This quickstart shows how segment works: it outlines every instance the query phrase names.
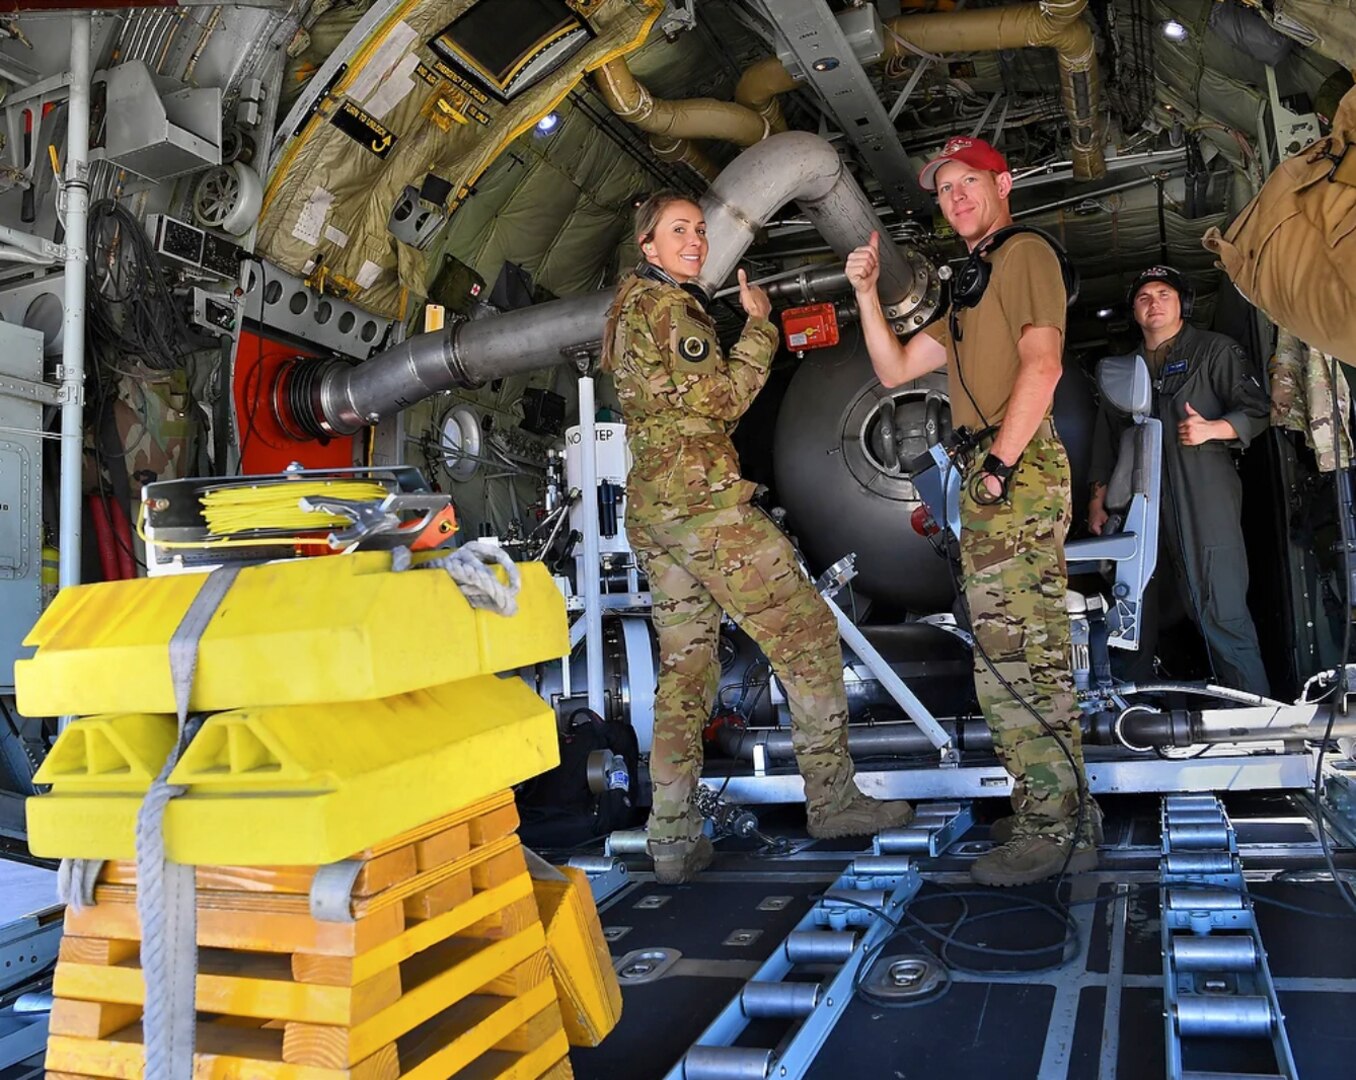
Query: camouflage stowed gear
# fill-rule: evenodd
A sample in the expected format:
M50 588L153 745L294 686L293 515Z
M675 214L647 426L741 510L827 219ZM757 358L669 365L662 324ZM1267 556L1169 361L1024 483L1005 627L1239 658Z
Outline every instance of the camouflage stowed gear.
M627 530L649 581L661 659L650 766L654 794L648 834L654 844L696 839L702 822L689 806L702 761L701 731L714 703L720 672L716 649L722 608L752 638L770 660L785 691L791 712L793 745L806 788L807 808L813 820L841 809L858 794L846 743L848 713L842 674L842 656L833 615L799 569L791 543L762 512L745 504Z
M1346 379L1339 374L1336 383L1339 432L1335 432L1333 425L1333 359L1320 351L1307 346L1287 330L1279 329L1275 354L1269 366L1271 386L1271 424L1303 433L1307 444L1315 452L1320 472L1333 471L1337 463L1337 443L1340 438L1342 461L1351 462L1352 447L1346 419L1350 410L1350 392Z
M131 495L134 501L139 500L143 477L150 475L156 480L176 479L191 472L191 445L195 426L190 414L191 400L185 372L177 370L161 378L121 379L114 414L118 440L125 451L121 461L110 463L110 467L125 467L128 473Z
M650 586L660 657L650 769L655 792L648 833L653 846L695 840L702 826L689 801L702 764L701 730L713 707L719 676L717 649L721 610L727 612L765 652L785 689L792 714L794 744L812 819L841 810L858 795L846 746L847 703L842 678L842 656L833 615L799 569L791 543L764 514L747 505L754 486L742 478L729 433L763 385L779 338L767 320L750 319L728 358L722 355L712 322L694 298L676 286L634 276L622 284L604 335L604 368L613 372L633 460L628 479L627 532Z
M995 751L1014 780L1015 836L1045 835L1063 841L1069 838L1077 818L1079 782L1059 744L1013 694L1020 695L1064 741L1080 774L1083 770L1080 728L1070 669L1071 633L1065 604L1066 572L1063 544L1068 525L1071 479L1065 450L1058 438L1043 428L1029 443L1011 479L1008 500L988 506L975 502L968 482L961 499L961 562L974 636L998 674L994 675L977 648L975 662L977 697L993 737Z
M627 523L641 525L677 520L690 514L747 503L755 486L742 478L730 433L766 381L779 338L775 327L764 319L750 319L728 358L723 357L713 323L696 299L678 287L647 278L628 277L610 311L603 344L603 369L612 372L634 461L628 477Z

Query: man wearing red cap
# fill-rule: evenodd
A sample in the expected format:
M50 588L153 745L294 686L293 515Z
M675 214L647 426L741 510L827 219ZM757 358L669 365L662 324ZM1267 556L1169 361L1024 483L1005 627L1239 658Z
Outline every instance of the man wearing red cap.
M1100 812L1087 793L1072 676L1063 543L1070 514L1070 470L1051 418L1054 391L1062 372L1062 351L1068 293L1060 256L1048 238L1034 231L1004 232L1012 223L1008 200L1014 182L1003 155L979 138L955 137L920 173L920 184L937 194L942 213L971 251L971 259L954 280L952 313L901 344L890 328L876 290L879 277L878 235L849 255L846 272L857 293L864 334L875 372L885 386L895 387L947 366L953 425L982 434L965 472L961 500L961 559L964 589L976 642L976 690L998 754L1014 779L1013 816L995 824L994 835L1004 843L979 858L971 870L976 882L997 885L1029 884L1058 873L1095 868Z

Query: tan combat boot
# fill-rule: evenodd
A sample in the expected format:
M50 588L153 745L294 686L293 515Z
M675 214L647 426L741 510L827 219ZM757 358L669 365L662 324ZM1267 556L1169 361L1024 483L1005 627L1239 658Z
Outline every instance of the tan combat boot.
M905 826L915 816L912 806L906 801L886 801L874 799L855 791L845 804L837 810L808 810L807 815L809 835L817 839L873 835L885 829Z
M704 834L693 841L681 841L666 843L650 842L647 846L653 860L656 879L661 884L679 884L689 881L712 861L714 853L712 843Z
M1095 800L1089 798L1083 829L1084 843L1090 839L1095 846L1104 844L1103 812ZM1006 844L1013 838L1018 815L1011 815L998 819L989 826L989 838L999 845Z
M971 877L976 883L989 886L1008 887L1037 883L1060 873L1067 861L1067 873L1080 873L1096 869L1098 858L1096 847L1085 844L1077 844L1070 858L1068 841L1037 835L1017 837L979 857L971 867Z

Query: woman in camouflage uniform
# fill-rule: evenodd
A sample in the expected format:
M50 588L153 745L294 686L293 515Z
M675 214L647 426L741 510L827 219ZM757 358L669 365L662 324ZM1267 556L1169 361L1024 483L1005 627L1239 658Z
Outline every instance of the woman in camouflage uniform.
M701 730L712 710L720 674L716 651L722 609L744 629L772 662L790 705L795 753L805 782L809 831L815 837L867 834L906 823L913 815L908 803L869 800L856 787L846 741L847 709L836 623L828 608L802 573L789 539L749 502L755 486L742 478L730 433L766 381L778 341L768 297L739 271L740 300L749 317L739 341L723 356L714 326L697 295L682 288L698 278L707 254L706 226L700 207L681 195L660 192L637 210L637 238L645 261L621 284L604 333L603 368L613 374L633 459L628 481L627 533L649 581L661 661L650 766L655 798L648 827L650 852L660 881L684 881L708 864L713 852L690 801L702 763Z

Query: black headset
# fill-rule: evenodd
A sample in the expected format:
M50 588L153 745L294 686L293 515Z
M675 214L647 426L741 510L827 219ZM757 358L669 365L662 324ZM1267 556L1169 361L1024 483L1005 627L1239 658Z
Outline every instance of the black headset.
M973 249L966 261L951 280L951 297L954 308L970 308L976 306L984 295L992 276L992 264L983 257L989 255L1009 239L1020 234L1034 234L1046 241L1057 256L1066 293L1066 306L1071 306L1077 299L1080 283L1077 271L1070 262L1064 249L1052 236L1043 230L1032 226L1012 225L997 230Z
M1195 292L1191 281L1180 271L1173 267L1165 265L1155 265L1144 270L1136 277L1127 294L1127 306L1133 315L1135 298L1142 287L1153 282L1162 282L1172 288L1178 293L1181 319L1190 320L1194 308Z
M636 269L637 276L658 282L678 288L687 293L699 302L703 310L709 312L713 304L713 300L706 291L694 282L680 283L659 266L646 260L641 260Z

